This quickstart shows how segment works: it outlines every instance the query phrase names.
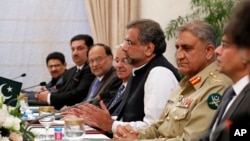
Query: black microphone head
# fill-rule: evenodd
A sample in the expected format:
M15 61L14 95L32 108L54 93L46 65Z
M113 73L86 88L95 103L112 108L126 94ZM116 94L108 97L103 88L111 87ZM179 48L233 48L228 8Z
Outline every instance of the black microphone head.
M23 73L22 75L21 73L21 77L25 77L26 75L26 73Z
M46 84L46 82L40 82L40 86L45 86Z

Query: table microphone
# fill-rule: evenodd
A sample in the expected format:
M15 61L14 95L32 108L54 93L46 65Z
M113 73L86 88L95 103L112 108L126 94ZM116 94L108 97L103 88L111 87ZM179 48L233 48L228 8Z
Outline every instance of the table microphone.
M40 82L39 84L28 87L25 88L20 91L23 91L27 89L33 88L39 86L45 86L46 84L46 82Z
M24 73L16 77L12 78L12 80L14 80L21 77L25 77L26 75L26 73Z

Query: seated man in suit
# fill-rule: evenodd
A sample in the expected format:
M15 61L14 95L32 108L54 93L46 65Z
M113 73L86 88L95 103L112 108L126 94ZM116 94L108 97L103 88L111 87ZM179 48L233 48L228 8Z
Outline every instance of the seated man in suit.
M118 115L120 112L118 107L122 100L124 95L123 94L126 88L129 77L131 75L132 71L132 67L129 63L128 65L127 59L125 54L122 50L121 46L117 47L116 56L114 60L116 69L116 73L118 77L119 78L123 81L115 95L110 101L107 105L107 108L109 112L112 116L118 116ZM98 118L95 120L99 120ZM94 120L95 119L91 120L94 121Z
M95 77L91 72L89 65L87 61L87 53L89 49L93 44L93 40L91 36L87 35L77 35L72 38L70 42L71 44L72 58L76 66L75 66L71 68L64 74L63 79L64 80L63 85L57 92L51 92L48 90L36 93L36 98L40 101L46 102L50 105L55 106L56 109L60 109L65 105L70 106L80 102L87 96L90 86Z
M119 78L123 81L115 95L110 101L107 105L107 108L109 112L104 114L98 113L93 113L93 117L95 117L96 118L92 118L91 121L86 121L85 119L85 123L89 125L94 125L89 122L91 122L95 122L100 120L100 118L111 118L111 114L113 116L117 116L120 112L119 108L118 107L122 100L124 95L123 94L125 90L127 83L128 79L132 72L132 67L127 61L126 56L122 50L122 49L119 45L119 48L117 48L116 56L114 60L115 62L116 73L118 77ZM85 114L83 113L87 110L82 110L80 109L85 109L85 107L87 108L92 104L86 104L86 105L82 105L75 109L70 112L65 112L64 118L66 118L74 116L82 117L84 116L86 120L89 114ZM105 124L106 119L103 120L104 124ZM101 116L98 115L103 115Z
M52 92L57 92L59 88L61 88L63 84L63 75L66 71L66 67L67 65L65 61L65 56L60 52L52 52L46 57L46 61L47 67L49 71L49 72L52 77L51 81L45 85L45 88L42 87L41 90L43 90L47 89L51 91ZM24 91L22 92L28 96L28 100L35 100L35 91Z
M52 92L57 92L63 85L63 75L66 71L67 70L66 68L67 64L66 64L64 55L62 53L58 52L54 52L50 54L49 54L47 58L46 57L47 66L52 77L51 81L45 85L46 89L47 89Z
M108 103L113 97L122 83L122 80L117 77L116 71L112 64L113 60L113 55L110 47L106 45L98 43L99 44L94 44L90 49L88 53L88 61L90 65L91 71L96 77L92 84L89 92L86 99L88 101L100 95L106 95L104 101L105 104L109 104ZM95 102L91 104L99 105L99 102L95 103Z
M220 107L210 126L210 129L206 135L202 137L204 141L249 141L250 117L250 87L249 82L250 66L250 44L249 40L250 34L250 30L249 26L250 22L250 18L248 13L250 13L250 1L246 1L239 2L234 11L229 22L224 29L224 35L222 39L221 45L216 49L218 70L226 75L232 79L234 84L225 91ZM232 125L222 130L218 130L220 125L227 123L226 121L232 121ZM239 136L237 134L236 129L246 129L248 132Z

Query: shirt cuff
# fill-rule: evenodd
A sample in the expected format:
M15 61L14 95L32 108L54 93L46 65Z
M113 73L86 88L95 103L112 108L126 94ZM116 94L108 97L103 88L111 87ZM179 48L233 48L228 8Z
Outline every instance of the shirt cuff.
M51 93L49 93L47 97L47 102L50 106L51 101L50 103L50 99Z
M118 122L116 121L114 121L112 125L112 131L114 134L118 125Z
M112 125L112 132L115 133L117 129L118 124L119 125L123 125L128 124L126 122L118 121L114 121Z

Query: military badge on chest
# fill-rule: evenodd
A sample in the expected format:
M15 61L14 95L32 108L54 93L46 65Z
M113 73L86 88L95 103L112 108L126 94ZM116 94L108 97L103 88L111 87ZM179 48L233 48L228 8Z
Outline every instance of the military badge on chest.
M214 94L210 94L207 100L207 103L209 107L210 108L214 110L216 110L218 107L220 103L221 99L221 95L217 93L212 93Z
M184 98L183 95L180 95L177 101L176 107L177 105L177 107L188 108L189 107L193 100L194 99L188 98Z

